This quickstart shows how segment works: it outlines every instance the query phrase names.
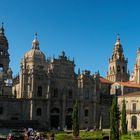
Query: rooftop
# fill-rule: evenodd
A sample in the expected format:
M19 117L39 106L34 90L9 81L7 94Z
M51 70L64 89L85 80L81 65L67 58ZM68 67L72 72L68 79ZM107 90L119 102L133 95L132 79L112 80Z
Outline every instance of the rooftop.
M99 79L101 83L106 84L113 84L115 82L109 81L109 80L102 77L99 78Z

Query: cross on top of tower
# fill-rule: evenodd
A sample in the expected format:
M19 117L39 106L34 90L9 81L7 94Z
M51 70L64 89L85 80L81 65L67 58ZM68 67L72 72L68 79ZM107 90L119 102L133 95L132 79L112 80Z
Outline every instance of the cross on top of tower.
M117 40L120 40L120 34L117 34Z
M37 35L38 35L36 31L35 36L36 41L37 39Z

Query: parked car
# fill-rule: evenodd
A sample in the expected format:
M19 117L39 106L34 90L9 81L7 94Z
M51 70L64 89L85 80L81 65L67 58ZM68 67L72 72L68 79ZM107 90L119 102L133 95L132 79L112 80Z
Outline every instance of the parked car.
M17 129L12 129L8 135L8 136L7 140L27 140L27 136L28 138L26 131Z
M10 130L7 128L0 128L0 140L6 140L9 132Z

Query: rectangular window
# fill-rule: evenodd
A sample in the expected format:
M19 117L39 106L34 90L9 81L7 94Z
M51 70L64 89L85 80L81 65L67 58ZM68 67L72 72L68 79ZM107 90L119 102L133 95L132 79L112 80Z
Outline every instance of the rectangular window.
M0 115L4 114L3 113L3 107L0 107Z
M68 94L68 98L72 99L72 89L69 89Z
M40 86L38 86L37 96L41 97L42 95L42 87Z
M88 110L86 108L85 113L85 117L89 116L88 115Z
M89 90L90 89L86 88L84 93L85 99L89 99Z
M136 111L136 103L133 103L132 108L133 111Z
M56 88L54 88L54 92L53 97L57 98L58 96L58 89Z
M42 112L41 108L37 108L36 114L37 116L41 116Z

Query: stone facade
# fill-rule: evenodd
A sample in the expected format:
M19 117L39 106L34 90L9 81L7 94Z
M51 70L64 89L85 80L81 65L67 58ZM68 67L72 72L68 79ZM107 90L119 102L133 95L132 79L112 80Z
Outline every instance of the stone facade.
M100 85L99 83L100 95L99 93L100 97L100 108L101 106L100 110L100 114L101 112L100 117L101 117L100 119L100 123L102 123L101 127L100 125L101 129L103 129L109 128L109 123L110 125L109 121L109 117L110 113L109 115L111 105L112 103L112 99L113 97L110 92L111 88L111 85L114 83L102 77L100 77Z
M139 126L140 120L140 108L139 110L140 102L140 92L132 92L134 93L125 94L127 95L118 96L118 102L120 110L121 112L122 108L123 100L125 100L126 107L126 111L127 115L126 117L128 129L128 131L131 131L133 127L135 131L140 131L140 124Z
M4 122L8 125L13 121L16 125L18 124L23 125L28 122L32 122L37 121L39 125L38 129L39 128L56 128L59 126L63 128L67 127L68 129L72 128L71 118L74 104L77 99L79 106L79 115L80 129L84 129L88 128L92 129L95 128L104 127L104 124L100 124L100 116L103 114L101 109L105 110L109 108L109 106L103 108L101 103L100 88L102 84L99 73L93 74L86 70L81 73L80 74L80 70L77 75L75 72L75 65L74 60L70 60L66 55L64 51L57 58L47 59L43 52L41 51L39 46L39 42L37 38L37 33L32 43L32 48L26 53L21 61L20 66L20 73L12 79L12 72L8 65L10 61L8 51L8 42L5 36L4 31L3 24L0 30L0 52L1 57L0 64L1 71L0 72L1 76L0 93L0 125L2 126ZM105 84L110 86L110 82ZM31 124L27 127L32 126ZM22 124L19 122L23 122Z
M99 118L98 116L100 112L98 111L100 107L99 100L100 96L99 89L99 75L95 74L96 75L91 75L89 71L86 71L81 74L80 73L76 74L74 70L75 65L73 59L72 61L67 58L64 51L62 53L58 58L49 59L45 60L45 55L41 51L39 47L39 42L36 37L33 41L31 50L25 54L23 59L21 61L21 66L20 75L14 79L13 88L13 95L16 96L16 99L30 99L28 105L29 112L27 112L27 119L32 120L38 120L42 127L47 128L57 128L59 125L62 129L66 127L70 129L72 127L71 120L73 105L77 99L79 103L79 115L80 128L83 129L87 128L99 127Z
M79 113L79 121L80 129L85 129L87 128L92 129L96 128L100 129L105 128L109 128L109 112L112 100L113 94L114 96L113 89L117 92L116 88L117 82L121 82L117 87L121 87L121 83L127 83L129 78L129 73L127 69L127 61L123 54L123 49L120 42L120 38L118 36L113 52L112 57L109 61L109 71L106 79L100 76L99 72L92 74L87 70L75 72L75 64L74 60L70 60L67 56L64 51L56 58L46 58L45 54L40 50L39 42L36 33L35 38L32 42L32 48L25 54L21 60L20 67L20 73L12 79L12 72L8 65L10 61L8 51L8 42L4 34L4 30L3 25L0 30L0 44L1 48L0 53L0 66L2 70L0 73L1 77L0 92L0 126L2 121L10 122L14 121L21 122L37 122L39 126L38 128L56 128L59 126L63 129L67 127L68 129L72 128L71 118L74 104L76 100L78 101ZM140 89L137 84L133 88L131 83L130 86L130 92L139 90ZM33 125L28 125L31 123L26 123L28 127ZM125 90L129 87L125 86Z
M4 32L3 23L2 26L0 30L0 95L10 95L12 93L11 86L12 82L11 84L12 78L12 72L9 66L10 58L9 60L8 46L9 48L7 38L5 36Z

